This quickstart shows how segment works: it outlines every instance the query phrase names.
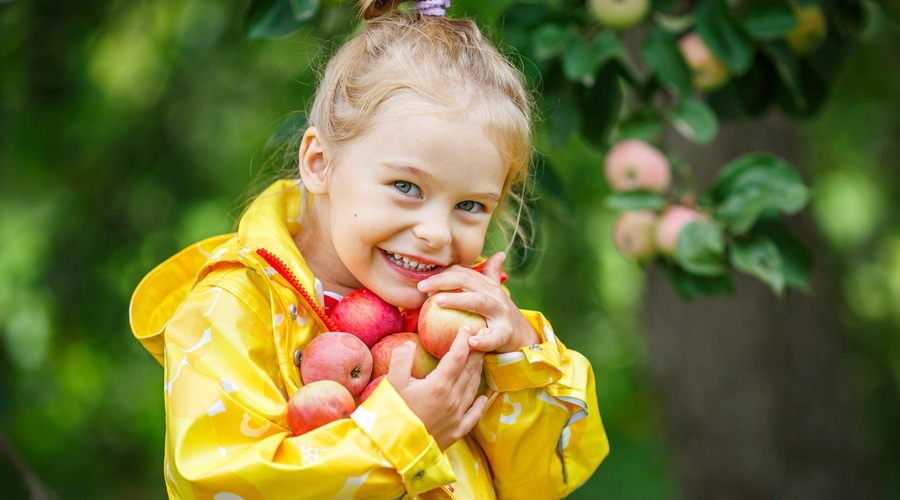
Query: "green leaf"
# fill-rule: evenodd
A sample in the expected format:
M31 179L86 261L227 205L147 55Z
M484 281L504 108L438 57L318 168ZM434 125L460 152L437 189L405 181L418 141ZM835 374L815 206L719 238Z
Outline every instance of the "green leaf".
M661 194L657 193L642 191L624 193L613 193L608 195L605 201L606 207L612 210L617 211L646 210L660 210L665 206L666 200Z
M252 38L277 38L290 34L306 25L309 20L315 15L319 8L319 0L256 0L251 3L247 13L248 23L248 35Z
M635 138L653 143L659 138L663 130L664 122L657 109L652 106L638 112L629 115L619 120L615 125L615 132L619 138Z
M620 39L616 36L607 32L602 32L591 41L592 50L597 54L598 61L604 62L613 59L624 59L626 56L624 47Z
M593 54L589 45L579 37L576 37L567 44L563 53L562 60L562 66L564 74L568 80L579 83L587 87L592 87L594 84L594 72L596 68Z
M586 41L576 35L569 38L562 57L563 71L568 80L580 83L586 87L594 88L597 82L596 73L607 61L623 58L624 49L618 38L608 33L602 33L590 41Z
M572 30L553 23L547 23L538 27L532 35L531 40L535 57L542 60L546 60L554 57L561 53L572 39L577 37L577 33L573 33Z
M756 277L765 283L779 296L785 288L786 279L784 273L784 267L781 254L773 241L761 235L754 235L747 239L736 243L731 247L730 259L733 266L740 271Z
M717 206L717 216L728 224L730 232L734 234L741 234L750 229L760 216L767 211L774 211L786 214L794 214L803 208L809 200L809 192L796 169L784 161L768 155L755 153L742 156L724 167L710 192Z
M577 86L573 89L578 108L574 113L580 114L582 120L578 123L578 127L583 137L596 147L601 148L607 144L611 130L620 115L623 100L617 64L607 64L600 68L595 77L597 84L595 88L587 88L583 86Z
M655 24L665 31L676 35L684 32L690 29L696 22L695 17L692 12L687 13L683 15L669 14L658 10L654 10L652 16Z
M754 227L752 233L761 235L772 241L778 249L781 256L784 279L787 286L806 291L810 291L810 278L813 266L813 255L810 249L801 241L794 234L784 223L780 217L764 215Z
M756 0L747 3L746 9L740 17L741 24L750 36L759 40L771 40L781 38L796 26L797 22L789 2L785 0Z
M807 109L809 104L803 90L804 86L800 65L798 61L785 42L781 41L777 41L765 44L762 47L763 52L767 55L775 68L780 80L787 91L792 106L799 110Z
M752 41L731 13L725 0L706 0L700 4L697 10L697 30L701 37L707 44L712 52L734 72L740 74L746 71L751 65L754 58L755 48Z
M689 95L692 89L691 78L691 73L679 50L676 37L655 26L647 35L641 46L642 53L647 63L660 82L676 89L681 95Z
M724 226L717 222L707 222L703 223L691 222L685 226L678 236L676 245L675 262L687 272L703 276L720 276L726 273L728 269L725 262L725 245Z
M777 76L771 64L764 58L757 58L756 63L745 73L732 78L724 87L708 95L708 103L715 111L719 120L723 122L733 119L745 119L758 117L768 110L774 98L774 90L777 85Z
M690 300L702 296L711 296L731 294L734 290L733 278L730 273L720 276L699 276L688 272L673 264L666 265L668 279L678 294L685 300Z
M714 112L705 103L689 97L685 97L680 100L679 105L669 116L669 121L675 129L688 139L699 144L707 144L716 136L718 129L718 121Z

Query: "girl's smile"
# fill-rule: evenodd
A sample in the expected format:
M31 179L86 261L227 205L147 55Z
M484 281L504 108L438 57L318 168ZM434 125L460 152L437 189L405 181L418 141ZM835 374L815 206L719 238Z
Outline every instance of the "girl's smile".
M451 110L410 97L405 102L391 102L374 120L364 135L339 147L337 154L323 146L315 128L308 130L301 149L301 173L305 186L313 194L311 231L301 231L303 252L311 269L328 290L343 294L364 285L389 302L402 307L419 307L426 298L416 287L417 282L455 265L471 266L481 253L492 214L500 202L508 169L485 124L462 109Z
M444 267L437 264L425 262L425 259L409 258L397 253L385 251L383 251L388 260L392 263L412 273L415 273L414 276L434 274L434 271L438 271Z

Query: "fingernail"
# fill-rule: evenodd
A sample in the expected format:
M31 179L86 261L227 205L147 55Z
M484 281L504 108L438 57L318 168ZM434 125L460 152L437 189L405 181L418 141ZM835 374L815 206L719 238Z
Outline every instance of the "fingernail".
M471 333L471 328L467 325L463 325L463 329L468 333Z

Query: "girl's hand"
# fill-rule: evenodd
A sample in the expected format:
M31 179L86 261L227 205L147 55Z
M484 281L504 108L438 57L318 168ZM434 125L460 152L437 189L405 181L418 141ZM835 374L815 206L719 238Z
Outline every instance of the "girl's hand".
M492 255L486 262L482 273L460 266L454 266L441 273L419 282L418 289L422 292L431 294L449 290L463 290L458 293L445 293L440 296L437 303L442 307L471 311L483 315L487 321L487 328L478 331L469 340L469 346L479 351L500 353L516 351L522 347L538 343L539 337L514 303L501 287L501 266L506 256L503 252Z
M423 379L416 379L411 376L415 346L412 342L407 342L393 350L387 379L404 400L411 411L417 415L442 451L471 431L483 414L487 401L485 396L475 397L481 380L483 352L470 350L468 343L472 333L466 326L459 331L447 354L441 359L437 367Z

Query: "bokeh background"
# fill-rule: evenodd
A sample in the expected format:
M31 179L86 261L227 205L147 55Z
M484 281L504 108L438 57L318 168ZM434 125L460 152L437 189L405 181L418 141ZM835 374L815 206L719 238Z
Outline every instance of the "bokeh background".
M354 22L346 10L322 17L316 26L273 40L247 36L246 3L209 0L103 1L0 0L0 498L40 498L40 491L59 498L164 498L162 368L133 340L128 323L128 298L141 277L169 255L203 237L230 231L246 200L279 172L271 141L313 92L319 59ZM529 267L514 273L510 287L520 306L545 311L566 344L590 357L597 375L599 401L613 451L591 480L573 496L586 499L793 498L900 498L900 91L900 31L875 9L861 38L837 69L838 76L824 107L804 120L774 113L724 126L717 141L700 149L671 138L671 146L697 163L747 150L769 150L793 159L813 191L812 202L793 222L816 256L811 290L778 297L754 280L739 281L735 295L682 301L655 267L646 269L618 255L609 239L614 214L601 203L608 190L600 170L602 154L576 138L554 152L554 164L563 167L562 187L597 201L570 206L551 195L539 202L542 230ZM497 25L505 2L459 2L487 26Z

